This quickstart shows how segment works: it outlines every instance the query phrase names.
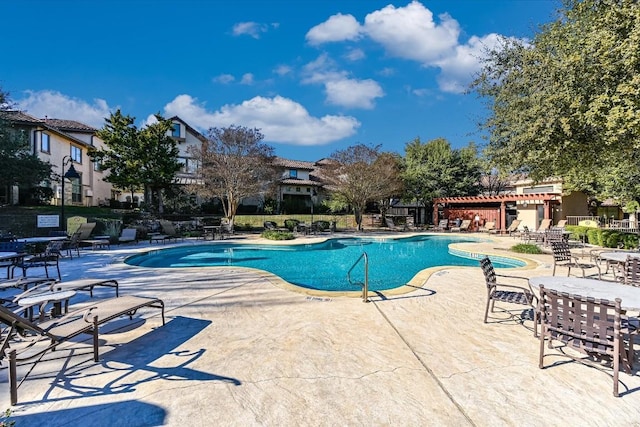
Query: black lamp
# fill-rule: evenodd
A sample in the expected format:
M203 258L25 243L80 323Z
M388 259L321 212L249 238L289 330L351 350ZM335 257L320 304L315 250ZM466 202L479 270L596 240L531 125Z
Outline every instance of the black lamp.
M63 174L61 178L62 182L61 189L61 220L62 224L61 226L62 230L66 232L67 226L65 219L65 215L64 211L65 205L65 179L80 178L80 174L76 170L73 164L71 164L68 170L64 173L64 169L66 165L73 161L70 156L64 156L62 162L62 170Z
M312 189L311 198L311 226L313 229L313 225L314 205L317 199L317 193L315 189L315 188Z

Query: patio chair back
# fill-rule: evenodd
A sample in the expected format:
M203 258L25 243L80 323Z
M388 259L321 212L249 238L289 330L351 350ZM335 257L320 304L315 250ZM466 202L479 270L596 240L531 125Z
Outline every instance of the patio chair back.
M623 275L622 279L623 283L629 285L633 286L640 287L640 258L629 256L628 255L623 267Z
M543 219L540 224L537 230L537 232L543 232L547 230L551 227L551 224L552 220L550 219Z
M174 225L170 221L162 220L161 219L160 224L162 229L165 234L171 237L181 237L177 231L176 230Z
M539 307L542 324L540 339L539 368L545 368L543 363L546 340L551 348L553 341L560 341L565 347L590 356L599 361L609 361L613 366L613 395L618 396L618 386L619 368L621 359L626 360L627 356L623 341L622 324L621 300L617 299L613 302L602 299L596 299L557 291L540 286L540 296ZM584 358L572 356L570 352L562 353L578 362L586 363Z
M124 229L123 229L120 236L119 237L119 243L133 242L137 242L137 229L135 228L126 228Z
M90 239L92 233L94 228L95 228L96 224L95 222L91 223L86 223L80 224L80 225L76 231L77 234L78 232L78 240L85 240Z

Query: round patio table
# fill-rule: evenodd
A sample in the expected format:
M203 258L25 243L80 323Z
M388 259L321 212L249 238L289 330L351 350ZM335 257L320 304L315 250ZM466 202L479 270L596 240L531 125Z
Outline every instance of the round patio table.
M47 304L52 303L54 304L53 313L55 315L62 315L62 305L64 302L64 312L68 313L68 304L70 298L76 295L76 291L69 290L67 291L61 291L45 292L22 298L17 301L18 305L26 309L29 319L33 321L33 306L39 306L39 319L40 321L44 320L45 309Z
M529 278L529 284L537 289L542 285L546 288L577 295L613 301L617 298L621 298L621 307L625 310L635 311L640 310L640 288L609 281L576 277L546 276Z

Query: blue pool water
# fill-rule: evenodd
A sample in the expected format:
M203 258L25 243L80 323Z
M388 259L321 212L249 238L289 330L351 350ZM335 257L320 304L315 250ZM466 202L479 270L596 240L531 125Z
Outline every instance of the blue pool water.
M321 243L297 245L259 245L224 243L187 246L157 250L129 257L125 262L137 266L163 268L219 266L236 266L249 267L268 271L295 285L312 289L332 291L359 291L360 287L351 285L347 279L347 272L366 251L369 261L369 290L386 290L396 288L406 284L420 271L429 267L446 265L469 266L479 266L478 260L450 254L447 246L453 242L475 241L473 239L431 235L405 238L353 238L331 239ZM495 266L504 268L524 265L522 261L492 257ZM364 274L363 262L359 262L350 275L353 282L362 282Z

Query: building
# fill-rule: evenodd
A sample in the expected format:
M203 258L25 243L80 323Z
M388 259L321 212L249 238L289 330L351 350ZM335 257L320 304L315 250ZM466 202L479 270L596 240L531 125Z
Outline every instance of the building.
M562 180L557 178L545 180L541 183L536 183L529 179L521 178L512 182L509 192L498 195L486 195L438 198L434 200L433 220L436 225L440 219L448 219L452 221L459 219L467 219L474 220L477 214L480 219L480 226L489 221L495 221L497 230L506 230L514 219L522 220L520 227L526 226L532 230L536 230L543 219L551 219L553 224L570 216L588 216L588 203L587 196L581 192L564 193L562 187Z
M55 205L61 205L64 196L65 205L96 206L108 200L111 196L111 184L104 182L105 172L100 170L99 164L91 161L87 154L88 149L92 147L100 148L104 143L95 135L97 129L73 120L49 119L50 118L39 119L20 111L1 111L2 118L8 121L19 132L23 133L29 141L29 149L31 153L37 155L40 160L51 163L53 172L59 177L41 184L52 188L54 196L51 203ZM72 164L80 177L68 179L62 194L62 182L60 178ZM18 188L14 188L9 194L1 195L7 203L16 204L20 202L21 198Z

